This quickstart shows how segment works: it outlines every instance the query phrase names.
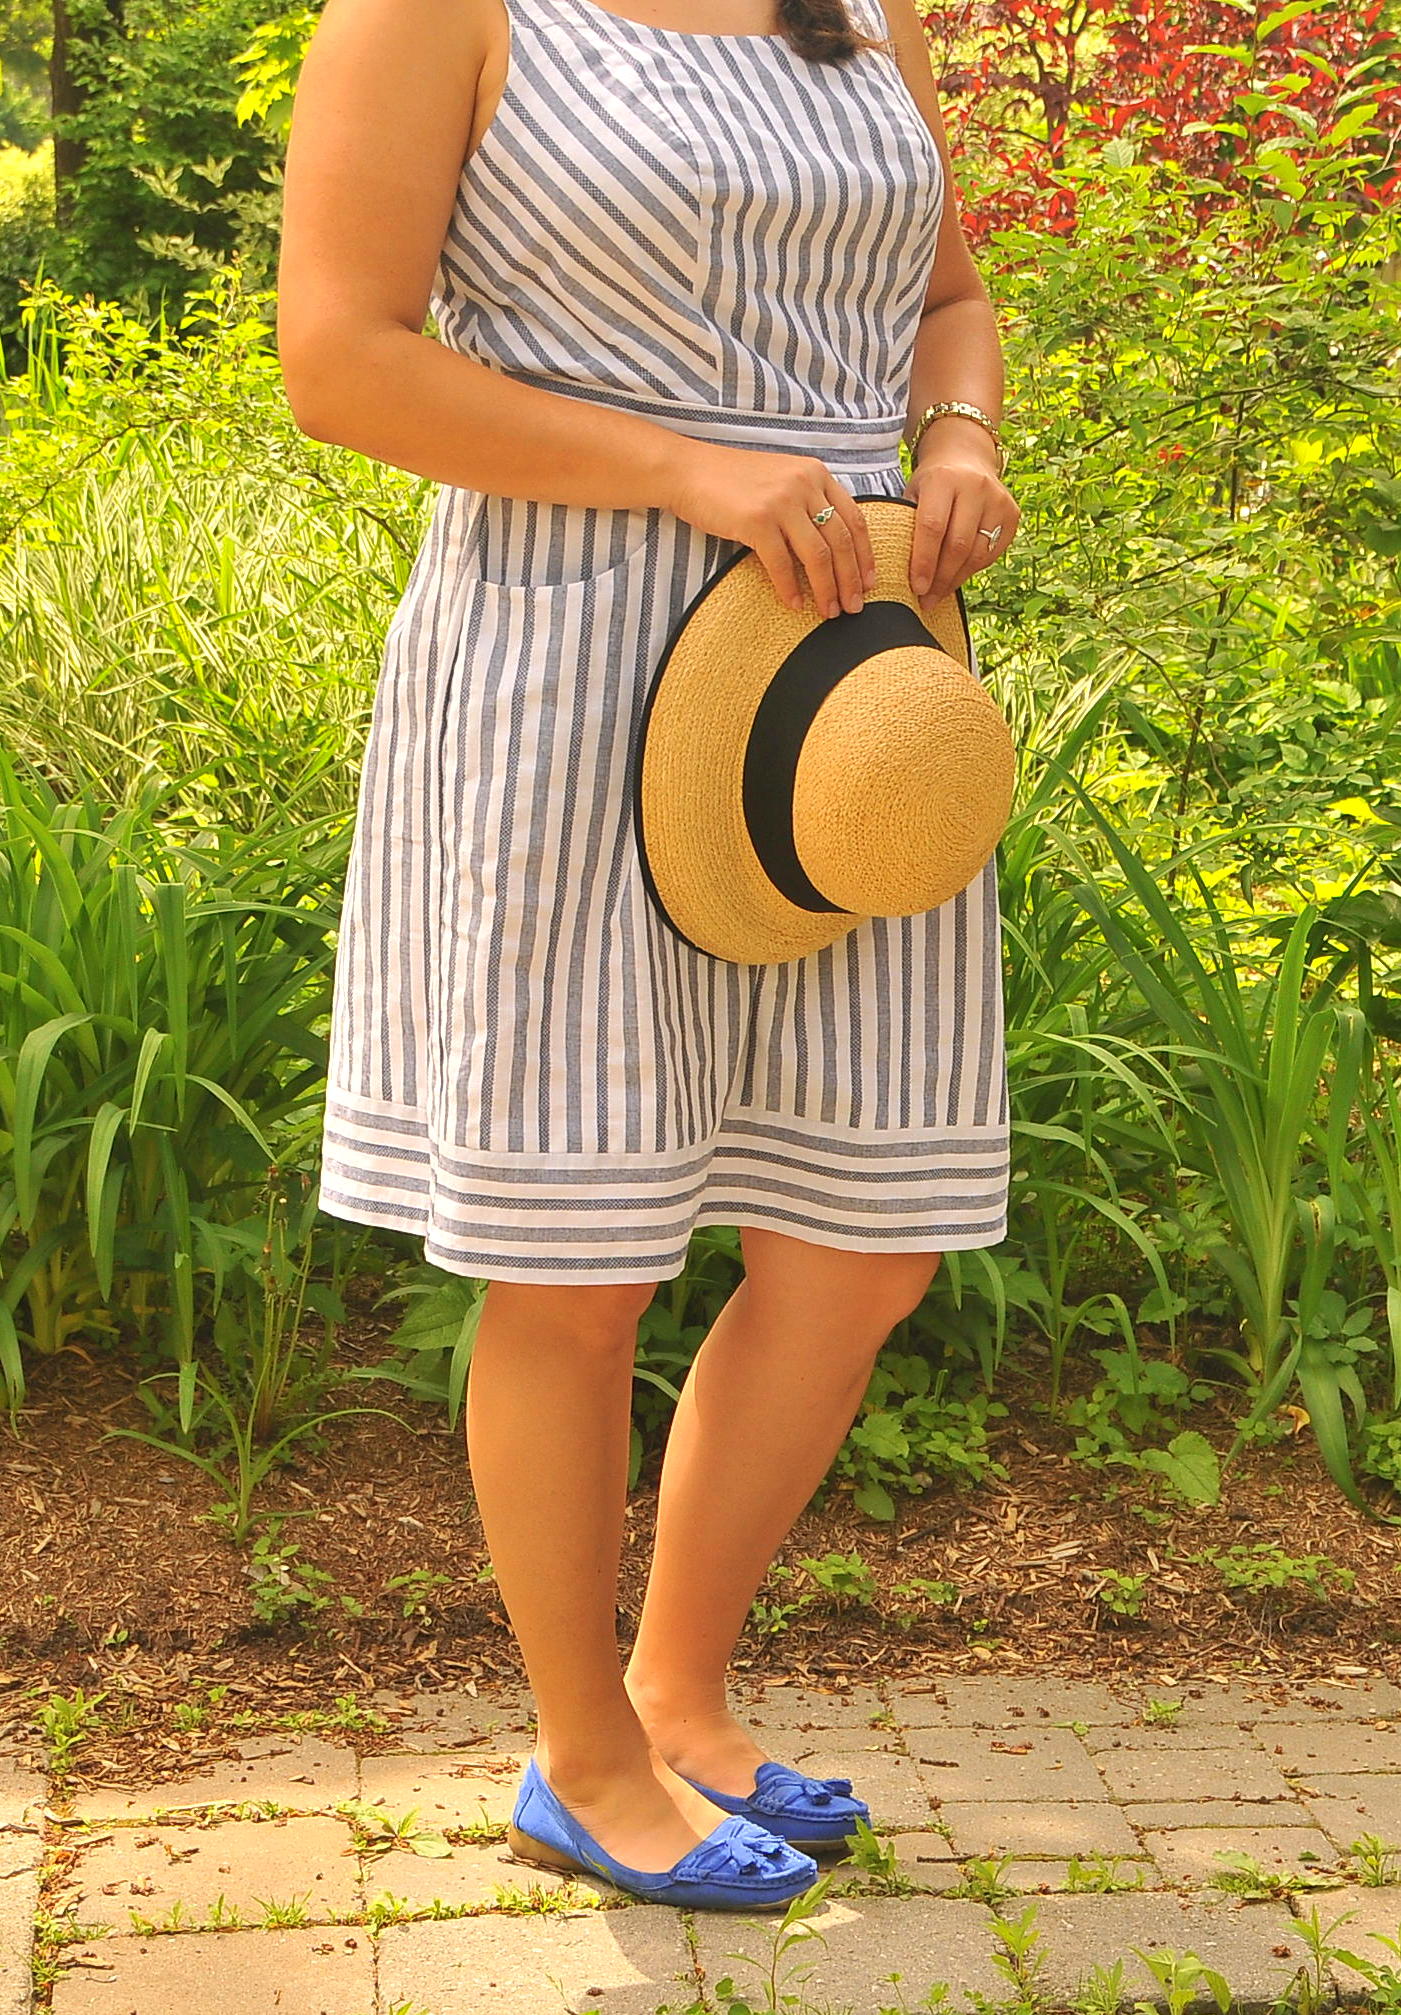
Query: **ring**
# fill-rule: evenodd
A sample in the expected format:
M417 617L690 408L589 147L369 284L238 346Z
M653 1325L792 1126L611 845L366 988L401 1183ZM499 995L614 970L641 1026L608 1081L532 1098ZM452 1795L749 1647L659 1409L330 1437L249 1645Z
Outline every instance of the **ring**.
M811 522L815 525L819 526L826 523L835 512L836 506L829 503L819 513L811 515Z
M995 544L1004 528L999 524L991 529L985 528L978 528L981 535L987 537L991 545Z

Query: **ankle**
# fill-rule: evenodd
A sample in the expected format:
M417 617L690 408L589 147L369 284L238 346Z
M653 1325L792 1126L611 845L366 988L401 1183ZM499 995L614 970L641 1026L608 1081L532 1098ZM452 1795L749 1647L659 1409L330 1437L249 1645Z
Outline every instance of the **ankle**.
M585 1803L596 1802L605 1798L620 1785L652 1773L649 1751L642 1745L634 1751L601 1753L595 1744L583 1749L567 1746L553 1751L542 1741L537 1741L533 1759L549 1787L562 1799Z
M718 1691L697 1692L693 1684L673 1684L636 1679L628 1676L626 1682L629 1696L640 1716L651 1723L698 1725L728 1719L730 1714L723 1684Z

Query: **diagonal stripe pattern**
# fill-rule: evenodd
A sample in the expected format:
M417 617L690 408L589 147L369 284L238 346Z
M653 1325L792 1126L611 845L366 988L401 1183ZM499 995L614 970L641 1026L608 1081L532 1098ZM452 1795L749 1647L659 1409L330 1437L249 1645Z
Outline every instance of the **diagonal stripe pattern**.
M729 965L678 941L648 901L629 816L628 771L651 668L678 613L737 546L660 509L625 511L522 501L444 485L386 637L365 750L336 958L320 1203L334 1217L414 1233L435 1265L482 1279L646 1281L677 1276L697 1226L756 1224L852 1250L948 1250L996 1244L1005 1234L1009 1154L995 866L938 910L864 922L834 945L784 964ZM939 154L890 52L870 49L838 65L808 62L778 36L692 35L626 20L586 0L506 0L512 34L508 82L484 136L464 167L433 287L439 339L504 373L718 443L819 456L854 494L898 496L912 348L945 195ZM880 0L850 0L863 28L886 34Z

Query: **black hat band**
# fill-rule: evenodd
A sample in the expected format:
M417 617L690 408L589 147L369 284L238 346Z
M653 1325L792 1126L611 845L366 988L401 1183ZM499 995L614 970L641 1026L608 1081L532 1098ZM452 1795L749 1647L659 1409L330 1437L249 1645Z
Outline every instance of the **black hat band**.
M870 600L857 612L844 611L812 628L779 665L766 686L756 710L745 752L742 785L743 816L757 860L774 886L792 904L807 911L851 914L825 898L804 872L793 838L793 803L796 773L805 738L819 708L841 680L871 657L900 646L940 650L918 612L903 600Z

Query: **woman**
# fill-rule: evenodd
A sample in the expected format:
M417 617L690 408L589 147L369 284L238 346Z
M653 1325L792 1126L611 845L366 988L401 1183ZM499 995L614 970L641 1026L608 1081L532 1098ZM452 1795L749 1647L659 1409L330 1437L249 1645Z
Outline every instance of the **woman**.
M765 1754L726 1709L726 1664L776 1550L831 1465L892 1327L924 1297L944 1249L995 1245L1005 1232L1007 1127L994 870L938 911L870 920L809 959L739 967L684 945L650 905L632 844L626 776L648 677L669 628L704 579L745 546L756 550L777 595L824 618L860 607L873 559L857 495L904 495L916 502L910 585L927 609L1009 546L1020 512L998 477L1002 364L993 311L960 234L936 94L913 0L745 0L635 0L631 16L582 0L329 0L303 66L287 161L278 345L298 426L443 485L388 636L365 759L337 961L321 1202L334 1216L416 1233L439 1266L487 1280L465 1409L468 1461L490 1555L535 1699L539 1725L510 1840L522 1855L603 1871L636 1894L697 1903L783 1903L867 1809L844 1779L813 1781ZM637 1326L658 1282L680 1273L696 1226L738 1225L746 1274L697 1355L669 1433L647 1599L625 1674L614 1623ZM919 428L908 486L898 444Z

